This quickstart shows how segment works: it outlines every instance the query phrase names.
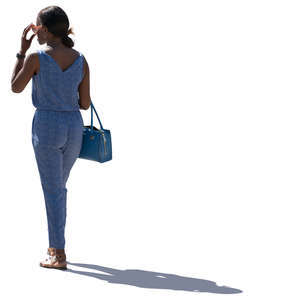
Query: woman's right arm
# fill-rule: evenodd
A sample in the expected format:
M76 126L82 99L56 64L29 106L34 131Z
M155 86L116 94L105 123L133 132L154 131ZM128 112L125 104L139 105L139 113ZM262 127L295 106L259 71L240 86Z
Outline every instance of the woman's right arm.
M79 85L78 91L79 93L79 103L80 109L82 109L87 110L90 106L91 102L90 93L90 77L89 66L84 56L83 55L84 61L84 75L82 80L80 84Z

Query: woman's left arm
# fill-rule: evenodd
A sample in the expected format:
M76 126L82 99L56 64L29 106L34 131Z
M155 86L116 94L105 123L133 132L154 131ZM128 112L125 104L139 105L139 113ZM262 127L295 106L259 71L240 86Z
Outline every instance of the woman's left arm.
M14 68L13 73L11 80L11 90L16 93L19 93L23 91L29 81L32 77L35 71L36 67L36 55L37 54L33 53L26 57L24 62L24 58L17 58L17 61ZM32 23L26 27L23 32L22 37L21 45L21 49L18 53L25 55L27 50L30 46L33 38L36 34L32 35L29 40L26 39L26 35L33 25Z

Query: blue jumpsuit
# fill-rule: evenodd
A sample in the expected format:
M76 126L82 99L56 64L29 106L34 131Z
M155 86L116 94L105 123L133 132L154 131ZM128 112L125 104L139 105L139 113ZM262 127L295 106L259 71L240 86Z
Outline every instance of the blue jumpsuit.
M80 110L79 104L78 87L83 78L84 73L83 64L83 56L79 51L80 55L76 59L73 64L63 71L53 58L43 50L37 50L39 58L40 69L38 73L32 77L32 104L36 108L32 122L32 143L36 160L41 183L44 197L47 217L48 229L49 247L53 247L59 249L65 249L65 243L66 205L67 193L66 183L71 169L79 155L81 149L83 132L83 121Z

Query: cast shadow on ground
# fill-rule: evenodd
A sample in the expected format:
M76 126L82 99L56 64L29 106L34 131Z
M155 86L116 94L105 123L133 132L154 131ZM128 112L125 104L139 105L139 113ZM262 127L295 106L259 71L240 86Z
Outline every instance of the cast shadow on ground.
M67 261L68 269L64 271L82 275L92 277L112 283L132 285L137 287L148 288L163 289L178 290L196 292L201 292L225 294L232 294L241 293L241 290L225 286L218 286L216 282L207 280L181 276L172 274L132 269L121 270L95 265L91 264L73 263ZM96 272L77 271L69 268L69 265L85 268L105 273L103 274Z

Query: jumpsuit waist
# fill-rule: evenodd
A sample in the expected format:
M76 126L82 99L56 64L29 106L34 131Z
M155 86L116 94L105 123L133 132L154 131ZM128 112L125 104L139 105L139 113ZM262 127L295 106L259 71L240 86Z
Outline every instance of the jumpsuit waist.
M59 112L80 112L80 111L79 109L75 110L58 110L48 109L36 108L36 111L44 111Z
M37 108L34 113L34 119L36 119L36 122L43 122L44 124L45 120L48 124L48 125L52 124L53 127L55 123L56 124L64 124L66 125L71 124L72 126L77 123L81 123L82 127L84 125L82 116L80 110L72 110L68 111L62 110L57 110L43 109Z

